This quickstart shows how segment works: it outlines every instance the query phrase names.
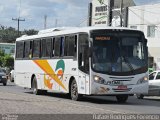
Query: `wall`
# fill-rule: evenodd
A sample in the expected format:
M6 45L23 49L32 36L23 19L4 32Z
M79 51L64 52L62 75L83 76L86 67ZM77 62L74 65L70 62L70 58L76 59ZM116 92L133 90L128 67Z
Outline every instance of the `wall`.
M154 57L154 61L156 64L156 69L160 69L160 18L160 4L153 4L151 5L147 5L139 6L129 7L129 10L128 15L129 13L128 20L128 26L131 28L137 29L143 31L145 34L145 36L148 40L149 54ZM149 31L149 26L151 26L150 30Z

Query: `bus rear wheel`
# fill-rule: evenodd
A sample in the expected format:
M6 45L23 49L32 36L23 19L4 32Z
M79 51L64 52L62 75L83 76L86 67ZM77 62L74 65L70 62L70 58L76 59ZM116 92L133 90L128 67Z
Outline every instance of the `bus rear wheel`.
M75 80L73 80L71 84L70 91L71 99L75 101L81 100L79 99L83 96L82 95L78 93L78 89L77 84Z
M116 97L118 102L121 103L125 103L128 99L128 95L117 95Z
M142 94L136 94L136 97L139 99L143 99L144 97L144 95Z

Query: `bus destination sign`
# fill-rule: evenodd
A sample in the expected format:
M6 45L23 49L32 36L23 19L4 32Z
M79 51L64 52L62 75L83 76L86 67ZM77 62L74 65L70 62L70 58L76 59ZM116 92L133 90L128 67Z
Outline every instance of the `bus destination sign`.
M94 38L96 39L94 40L103 40L101 41L106 40L111 40L111 37L107 36L98 36Z

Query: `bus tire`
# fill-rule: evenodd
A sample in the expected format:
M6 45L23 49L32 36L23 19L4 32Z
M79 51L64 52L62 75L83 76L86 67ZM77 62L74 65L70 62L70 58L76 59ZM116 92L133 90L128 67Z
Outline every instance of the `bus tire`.
M4 81L3 86L6 86L8 84L5 82Z
M125 103L128 99L128 95L117 95L116 97L118 102L121 103Z
M78 93L78 89L77 84L75 80L74 79L71 83L70 91L71 99L75 101L81 100L79 99L83 96L82 95Z
M136 94L137 99L143 99L144 97L144 95L142 94Z
M34 77L32 82L32 86L33 94L38 95L42 94L41 93L41 90L38 89L37 81L36 77Z

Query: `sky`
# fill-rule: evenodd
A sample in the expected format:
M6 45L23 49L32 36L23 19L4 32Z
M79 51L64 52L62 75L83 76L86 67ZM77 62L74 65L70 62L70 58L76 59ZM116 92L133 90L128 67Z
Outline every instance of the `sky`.
M0 0L0 26L2 25L8 27L12 27L17 28L17 27L18 22L11 19L16 18L25 19L25 21L21 21L20 24L20 30L28 29L32 29L39 30L44 29L44 16L47 16L46 23L46 27L49 28L67 26L77 27L78 26L86 26L87 22L88 10L88 3L92 1L90 0ZM160 0L134 0L137 5L160 3Z

